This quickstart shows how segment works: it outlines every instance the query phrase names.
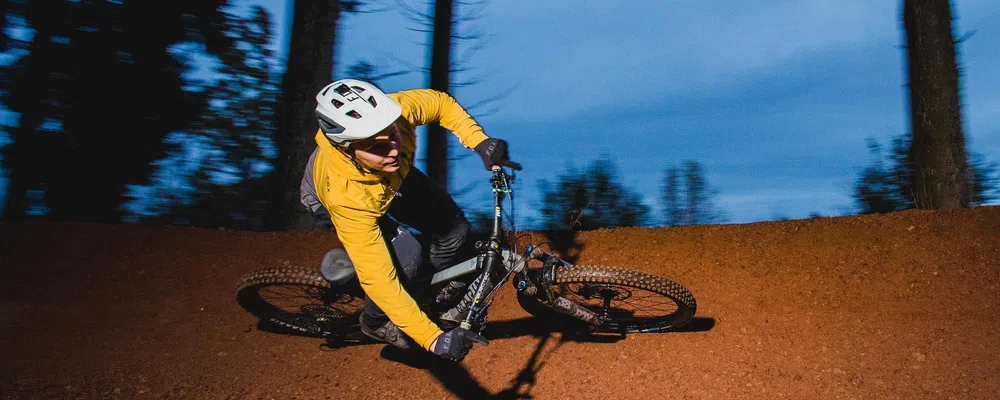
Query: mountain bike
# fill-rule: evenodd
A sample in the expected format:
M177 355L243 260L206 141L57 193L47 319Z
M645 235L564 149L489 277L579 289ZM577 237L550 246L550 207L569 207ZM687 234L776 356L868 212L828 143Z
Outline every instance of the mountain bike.
M692 319L697 309L695 298L688 289L668 278L643 272L598 265L573 265L554 253L542 250L546 243L528 244L520 252L516 248L519 237L512 221L505 223L503 204L505 199L514 200L513 182L520 165L509 161L504 167L493 166L490 182L494 204L491 230L487 238L476 243L477 255L431 275L427 290L410 292L431 319L447 330L449 323L438 318L445 312L456 308L465 314L461 327L482 333L487 325L487 312L500 288L510 280L520 306L537 317L560 319L590 333L608 333L621 334L667 331L681 327ZM342 249L334 249L341 254L318 268L292 266L270 267L254 271L241 278L237 284L236 299L241 306L270 326L299 335L326 338L331 346L370 342L360 331L358 318L364 307L364 294L357 280L353 266Z

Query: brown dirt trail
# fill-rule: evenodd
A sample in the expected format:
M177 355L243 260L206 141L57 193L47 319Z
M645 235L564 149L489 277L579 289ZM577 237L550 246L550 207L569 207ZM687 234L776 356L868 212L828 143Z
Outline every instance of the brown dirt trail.
M1000 394L1000 216L1000 205L951 212L911 211L889 214L729 225L603 230L579 233L572 253L577 263L619 266L667 276L688 287L698 299L698 318L683 332L632 335L621 341L596 341L547 331L516 304L512 290L504 289L491 311L490 346L476 347L462 365L399 353L380 345L363 345L331 350L320 347L322 340L281 335L256 329L256 321L234 302L234 285L243 274L260 267L287 264L314 265L336 241L332 234L240 232L193 228L32 222L0 224L0 310L4 320L0 335L0 398L244 399L261 398L577 398L783 398L990 399Z

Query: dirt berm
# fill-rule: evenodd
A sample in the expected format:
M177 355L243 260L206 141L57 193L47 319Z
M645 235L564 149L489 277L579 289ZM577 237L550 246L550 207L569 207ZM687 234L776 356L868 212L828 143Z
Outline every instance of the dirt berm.
M951 212L911 211L889 214L727 225L581 232L572 243L559 243L577 263L619 266L668 276L691 289L698 301L698 317L682 332L632 335L620 341L601 341L549 331L517 306L511 289L504 289L491 312L490 346L476 347L462 365L400 353L381 345L362 345L330 350L321 346L322 340L281 335L257 329L256 320L236 305L233 288L243 274L261 267L288 264L313 265L336 242L332 234L239 232L196 228L32 222L0 223L0 399L232 399L461 398L620 399L625 398L988 399L1000 397L1000 205Z

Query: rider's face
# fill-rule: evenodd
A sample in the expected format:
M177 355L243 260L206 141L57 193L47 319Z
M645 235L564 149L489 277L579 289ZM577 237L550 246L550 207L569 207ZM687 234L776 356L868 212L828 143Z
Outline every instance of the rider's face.
M399 157L400 153L400 135L395 123L391 125L374 136L353 144L349 147L355 151L353 153L356 160L363 165L372 169L385 172L396 172L400 167Z

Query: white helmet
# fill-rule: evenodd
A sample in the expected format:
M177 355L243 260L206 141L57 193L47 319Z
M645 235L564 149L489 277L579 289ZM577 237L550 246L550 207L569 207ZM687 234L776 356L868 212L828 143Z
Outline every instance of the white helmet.
M354 79L344 79L335 81L322 89L316 96L317 104L316 113L321 131L334 143L345 147L356 141L373 136L393 123L401 114L402 110L398 103L372 84Z

